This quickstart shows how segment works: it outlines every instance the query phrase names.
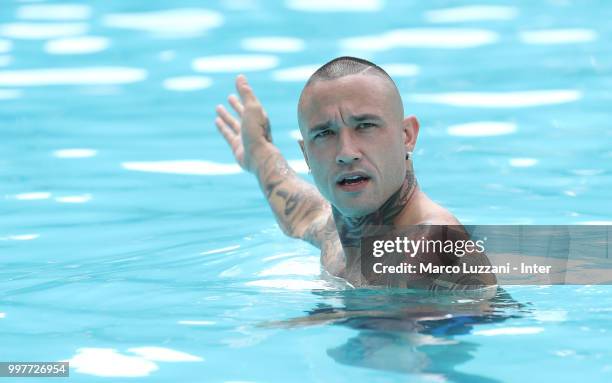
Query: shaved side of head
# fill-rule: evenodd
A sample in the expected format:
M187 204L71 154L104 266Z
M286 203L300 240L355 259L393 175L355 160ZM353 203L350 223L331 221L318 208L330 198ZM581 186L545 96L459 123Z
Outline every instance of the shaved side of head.
M301 110L306 92L311 86L320 81L329 81L351 75L369 75L378 76L389 84L391 89L395 94L397 98L397 104L402 119L404 111L400 93L394 81L386 71L377 65L367 60L355 57L347 56L343 56L334 59L328 62L315 71L308 80L301 93L298 105L298 118L300 120Z

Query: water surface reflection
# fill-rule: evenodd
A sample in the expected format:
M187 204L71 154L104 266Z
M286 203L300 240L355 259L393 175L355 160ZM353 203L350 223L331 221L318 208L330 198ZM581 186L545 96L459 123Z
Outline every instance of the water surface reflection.
M479 344L461 339L463 335L467 335L479 326L487 324L498 323L525 316L530 310L528 305L517 302L504 289L498 288L496 295L490 299L470 299L453 295L437 295L415 290L374 290L364 289L316 292L326 302L309 311L306 316L265 324L269 326L289 328L325 324L350 327L358 332L344 343L326 350L327 354L338 363L351 366L409 374L433 381L470 382L500 382L492 378L458 371L457 367L473 358Z

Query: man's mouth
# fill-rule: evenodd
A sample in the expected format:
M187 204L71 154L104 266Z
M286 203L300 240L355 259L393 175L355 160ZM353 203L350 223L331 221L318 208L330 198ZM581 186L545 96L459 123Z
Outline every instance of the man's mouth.
M340 177L336 184L343 190L350 192L360 191L366 186L370 179L370 177L364 174L348 174Z

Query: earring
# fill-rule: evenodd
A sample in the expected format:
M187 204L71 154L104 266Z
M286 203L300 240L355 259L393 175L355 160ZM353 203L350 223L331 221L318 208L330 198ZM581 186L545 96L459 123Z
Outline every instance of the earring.
M412 152L411 151L407 151L409 152L406 152L406 160L410 160L412 156Z

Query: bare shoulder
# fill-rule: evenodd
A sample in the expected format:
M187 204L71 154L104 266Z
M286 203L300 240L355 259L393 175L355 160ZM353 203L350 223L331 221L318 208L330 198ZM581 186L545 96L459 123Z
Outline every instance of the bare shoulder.
M419 210L415 224L420 225L461 225L461 222L447 209L441 205L433 201L424 194L421 203L421 207Z
M440 210L433 211L429 214L423 217L422 221L417 224L430 225L461 225L461 223L451 212L444 208L438 205Z

